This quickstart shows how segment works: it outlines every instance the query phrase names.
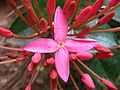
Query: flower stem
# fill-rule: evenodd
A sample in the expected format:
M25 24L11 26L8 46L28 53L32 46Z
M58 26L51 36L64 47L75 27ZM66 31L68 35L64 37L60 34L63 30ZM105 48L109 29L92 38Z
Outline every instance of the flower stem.
M9 47L1 45L0 44L0 48L9 50L18 51L24 51L20 48L17 48Z
M57 84L59 88L59 90L64 90L61 85L58 79L57 80Z
M0 66L2 64L6 64L16 62L16 59L12 59L14 60L8 60L0 62Z
M79 90L79 88L76 82L75 81L75 80L71 74L70 73L70 78L75 88L75 90Z
M72 62L72 63L77 70L80 75L82 75L84 73L80 68L75 62Z
M91 32L119 32L120 31L120 27L116 27L116 28L107 29L103 30L94 30Z
M77 61L87 70L94 75L97 79L101 79L101 77L92 70L80 60L78 59Z

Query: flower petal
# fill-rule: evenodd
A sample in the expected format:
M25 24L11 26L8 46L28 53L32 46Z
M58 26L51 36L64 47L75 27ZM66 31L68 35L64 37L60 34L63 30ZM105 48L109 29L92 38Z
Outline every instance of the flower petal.
M61 8L59 6L56 10L55 14L54 23L54 37L56 41L60 42L65 40L67 35L68 30L68 26L67 21L65 17Z
M62 48L58 50L55 54L55 63L57 71L60 77L66 82L68 81L69 75L69 54L67 49L66 48Z
M91 49L96 46L97 43L93 40L85 39L81 39L77 40L66 40L65 45L70 52L85 52Z
M34 41L30 43L23 48L25 51L33 52L42 53L48 53L55 52L57 49L57 44L54 40L50 39L47 39L41 38L39 39Z

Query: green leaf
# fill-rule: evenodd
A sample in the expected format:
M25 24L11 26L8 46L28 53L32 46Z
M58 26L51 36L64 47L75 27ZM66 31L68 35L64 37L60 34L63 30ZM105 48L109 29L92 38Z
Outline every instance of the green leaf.
M13 32L17 34L20 32L21 32L27 28L28 28L28 24L27 26L19 17L17 18L16 19L10 27L10 28L12 31Z

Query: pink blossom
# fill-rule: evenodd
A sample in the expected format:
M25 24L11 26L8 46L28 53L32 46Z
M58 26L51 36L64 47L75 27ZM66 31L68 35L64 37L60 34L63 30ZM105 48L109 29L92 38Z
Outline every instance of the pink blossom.
M66 82L68 81L69 75L69 52L86 52L91 49L97 44L95 40L83 39L74 40L70 40L65 37L67 37L68 27L67 21L65 17L61 8L59 6L56 10L55 14L54 23L54 39L42 38L41 38L30 43L24 47L24 50L27 51L37 53L55 53L55 65L59 76Z

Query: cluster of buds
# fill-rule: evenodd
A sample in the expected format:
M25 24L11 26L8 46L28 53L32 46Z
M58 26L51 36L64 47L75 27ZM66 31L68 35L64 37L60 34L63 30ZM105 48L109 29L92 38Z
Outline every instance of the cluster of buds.
M27 14L28 15L24 16L20 9L17 8L17 0L10 0L9 2L10 6L14 9L17 16L21 18L30 28L36 32L31 35L25 36L24 37L12 32L8 29L6 28L0 27L0 35L6 38L7 39L11 38L20 39L22 40L25 39L27 40L32 39L33 41L24 46L25 47L22 46L18 48L0 45L0 48L7 49L16 52L20 52L18 53L20 54L16 53L18 55L14 57L14 60L8 61L0 62L0 64L4 63L15 62L20 63L18 62L23 61L27 63L27 71L32 73L31 74L31 79L27 81L28 85L25 88L25 90L30 90L32 89L32 85L35 80L39 74L38 73L46 69L42 69L40 68L45 68L49 71L50 81L50 89L53 90L58 90L58 89L62 90L61 84L58 79L62 79L64 82L68 82L69 78L73 83L73 87L74 86L76 90L80 90L76 83L74 78L70 72L70 67L75 68L79 75L81 79L81 82L85 85L87 89L94 89L96 88L94 83L91 77L90 76L91 74L98 80L102 83L106 85L110 90L117 90L117 88L113 83L108 80L105 79L97 74L88 67L84 62L85 61L92 60L93 58L104 59L109 58L113 56L113 54L110 48L105 47L95 40L91 39L87 39L87 37L90 33L99 32L110 32L119 31L120 28L117 28L105 30L99 30L98 28L102 25L107 24L112 18L115 14L114 10L119 6L120 6L120 0L110 0L108 4L105 8L101 10L101 8L104 2L104 0L96 0L93 4L90 4L89 0L86 0L87 4L86 6L79 11L80 0L66 0L65 3L62 8L58 6L56 6L56 0L48 0L47 4L47 18L43 17L42 12L39 6L39 0L33 0L33 5L34 3L35 8L33 8L31 0L21 0L21 4L22 3ZM98 19L97 23L93 26L87 24L97 18ZM3 88L10 88L11 85L13 85L14 81L10 83L13 83ZM83 67L84 68L79 67L78 63ZM75 33L68 33L72 31ZM69 37L73 39L66 38ZM40 38L36 40L35 41L36 38ZM95 52L91 53L93 52L91 51L97 51ZM7 54L4 56L8 56Z

